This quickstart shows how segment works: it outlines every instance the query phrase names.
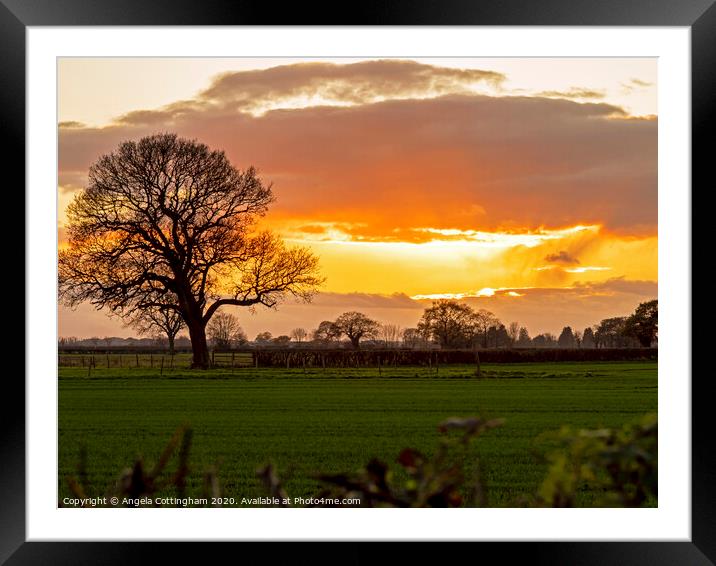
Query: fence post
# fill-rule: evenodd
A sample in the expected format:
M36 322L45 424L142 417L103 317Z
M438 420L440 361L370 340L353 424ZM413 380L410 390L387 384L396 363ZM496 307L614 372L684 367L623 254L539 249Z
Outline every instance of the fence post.
M477 349L475 350L476 368L476 375L478 378L481 377L481 367L479 353Z
M439 352L436 352L435 354L436 376L440 375L439 374Z
M139 367L139 354L136 354L137 358L137 367Z
M232 351L231 358L231 367L234 368L235 366L235 352Z
M164 360L164 356L162 355L161 359L160 376L164 375L163 374Z
M109 353L107 351L106 355L107 367L108 369L110 366L110 362Z
M251 353L253 354L255 368L258 368L258 356L259 352L257 351L255 351Z
M378 367L379 377L382 376L381 359L381 358L379 355L377 358Z

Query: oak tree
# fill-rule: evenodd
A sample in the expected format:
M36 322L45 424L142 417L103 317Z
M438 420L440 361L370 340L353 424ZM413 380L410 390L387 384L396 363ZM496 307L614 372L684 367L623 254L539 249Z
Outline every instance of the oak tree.
M253 167L240 171L231 164L223 151L212 150L204 144L172 134L159 134L120 144L116 151L99 158L89 169L87 187L77 194L67 210L68 246L59 253L59 291L61 300L72 307L85 302L123 317L130 317L149 308L163 306L180 314L189 331L193 353L192 367L209 367L206 326L220 307L227 305L252 307L258 305L273 307L289 295L308 301L322 281L318 273L318 258L306 248L286 246L280 238L267 231L257 231L256 224L273 200L271 185L264 184Z

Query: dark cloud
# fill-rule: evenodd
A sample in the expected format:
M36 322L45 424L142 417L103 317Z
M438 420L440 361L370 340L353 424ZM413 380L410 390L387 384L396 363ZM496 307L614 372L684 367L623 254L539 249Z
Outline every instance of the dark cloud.
M560 252L547 255L544 260L549 263L556 263L568 265L575 265L580 263L578 259L570 254L566 251L560 251Z
M568 100L537 97L494 97L475 95L450 95L423 100L394 100L348 107L316 107L276 110L257 117L225 107L202 103L182 103L150 113L151 117L100 128L61 128L59 135L60 175L84 175L92 162L124 140L162 131L173 131L223 149L238 168L255 165L266 179L273 181L277 199L269 218L305 218L305 224L340 223L361 226L354 229L365 240L418 227L453 228L466 230L527 229L603 223L607 229L622 233L655 233L657 213L657 120L613 119L625 115L621 108L602 103L576 103ZM231 81L227 78L220 88L228 90Z

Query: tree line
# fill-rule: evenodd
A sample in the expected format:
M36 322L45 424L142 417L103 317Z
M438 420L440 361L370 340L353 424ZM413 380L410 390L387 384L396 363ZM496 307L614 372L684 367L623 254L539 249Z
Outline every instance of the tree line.
M455 300L438 300L425 310L415 328L402 328L397 324L382 323L356 311L345 312L333 321L323 321L312 331L295 327L289 334L274 336L269 332L260 332L251 342L241 327L238 317L230 313L217 313L207 327L208 342L216 349L228 349L246 347L273 348L297 347L306 348L329 348L344 347L356 349L363 347L379 348L440 349L588 348L627 348L655 346L658 335L658 301L654 300L641 303L630 316L608 318L580 331L566 325L558 336L546 332L532 337L526 328L515 321L505 325L492 313L484 309L476 310ZM168 333L167 328L172 332L180 330L184 325L163 326L163 319L157 323L165 332L165 336L155 335L155 345L166 346L172 354L176 341L175 336ZM94 346L111 345L111 339L93 338ZM66 347L79 344L76 339L62 339L59 346ZM191 344L185 335L178 340L185 348Z

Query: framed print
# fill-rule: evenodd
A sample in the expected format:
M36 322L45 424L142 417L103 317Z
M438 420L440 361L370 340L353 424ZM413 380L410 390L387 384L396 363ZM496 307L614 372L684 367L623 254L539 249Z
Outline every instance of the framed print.
M546 563L711 564L714 560L714 458L704 381L692 368L691 270L691 185L705 182L706 132L711 132L716 10L711 2L577 5L553 1L538 15L521 3L363 6L348 23L316 10L268 14L264 7L174 3L170 11L120 2L95 5L7 2L0 5L3 51L6 164L26 187L26 383L8 381L8 411L3 418L2 559L11 564L147 560L146 542L349 542L354 560L368 560L378 541L490 542L503 555ZM204 555L201 545L161 545L162 560Z

